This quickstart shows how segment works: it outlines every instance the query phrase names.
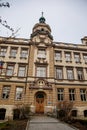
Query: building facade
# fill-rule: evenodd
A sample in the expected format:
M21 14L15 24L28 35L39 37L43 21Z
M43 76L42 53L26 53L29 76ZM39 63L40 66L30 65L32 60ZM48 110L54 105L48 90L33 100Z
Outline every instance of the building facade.
M1 119L5 119L9 117L9 118L13 119L13 109L19 104L29 104L31 108L31 111L35 113L42 113L53 112L58 102L67 101L73 102L74 104L72 112L73 111L74 112L73 116L83 117L87 117L87 37L82 38L82 44L75 44L59 42L54 42L51 33L51 29L49 25L45 23L45 19L43 16L39 19L39 23L35 24L32 30L32 33L29 39L0 37L0 115ZM3 114L5 116L2 116L2 112Z

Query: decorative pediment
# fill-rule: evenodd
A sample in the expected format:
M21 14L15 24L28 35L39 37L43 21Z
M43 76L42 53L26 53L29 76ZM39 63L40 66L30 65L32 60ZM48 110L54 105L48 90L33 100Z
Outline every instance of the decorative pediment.
M30 89L41 89L52 90L52 85L48 82L45 80L41 78L42 79L39 79L31 83L30 84L29 90Z

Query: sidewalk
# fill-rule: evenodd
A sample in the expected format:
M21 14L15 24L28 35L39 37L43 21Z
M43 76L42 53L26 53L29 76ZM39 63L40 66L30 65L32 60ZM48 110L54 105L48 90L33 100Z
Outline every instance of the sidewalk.
M33 118L29 121L31 122L28 122L26 130L78 130L76 129L71 127L67 124L63 123L56 119L50 117L44 116L34 116L36 117L31 117Z

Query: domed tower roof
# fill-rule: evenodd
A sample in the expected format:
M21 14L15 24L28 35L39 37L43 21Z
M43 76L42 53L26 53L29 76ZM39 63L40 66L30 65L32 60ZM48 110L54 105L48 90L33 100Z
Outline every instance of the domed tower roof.
M39 23L36 23L33 28L32 31L31 38L32 38L38 35L47 35L52 41L53 39L53 38L51 34L51 29L49 25L45 23L46 21L47 20L43 17L43 13L42 11L42 15L39 19Z
M45 19L43 16L43 12L42 11L42 15L39 20L39 23L45 23L46 20Z

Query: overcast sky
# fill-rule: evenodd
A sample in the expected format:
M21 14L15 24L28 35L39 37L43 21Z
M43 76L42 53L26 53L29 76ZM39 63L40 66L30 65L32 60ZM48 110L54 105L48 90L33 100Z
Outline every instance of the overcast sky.
M44 16L46 19L46 23L50 25L52 32L53 37L56 42L76 43L81 43L81 41L80 39L87 35L87 0L1 0L3 1L7 1L9 2L11 7L9 8L0 8L0 15L2 19L7 21L8 25L9 25L16 30L19 28L20 28L19 32L17 33L17 37L30 39L30 34L32 33L32 29L35 24L39 22L40 21L38 21L41 16L41 12L43 11L44 12ZM0 36L7 36L11 35L9 30L4 27L0 24Z

